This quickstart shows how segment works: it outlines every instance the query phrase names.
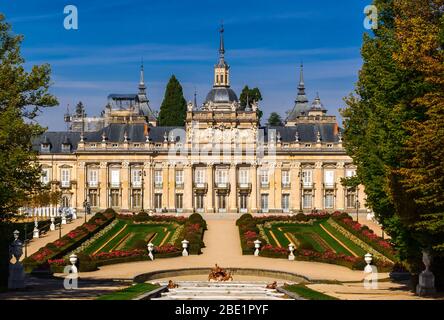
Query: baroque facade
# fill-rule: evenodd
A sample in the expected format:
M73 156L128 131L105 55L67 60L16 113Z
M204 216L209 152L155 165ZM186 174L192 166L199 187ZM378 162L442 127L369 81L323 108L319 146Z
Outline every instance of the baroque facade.
M39 152L39 160L43 170L42 182L50 185L52 189L62 191L62 205L75 207L82 212L86 201L96 210L112 207L122 211L152 210L157 212L284 213L311 212L315 210L340 210L353 211L365 209L365 193L361 185L355 190L349 190L341 185L341 178L354 175L356 170L342 145L342 135L335 116L328 115L318 95L311 105L306 97L302 66L295 105L282 126L266 127L259 125L257 100L242 106L236 94L230 87L230 68L226 61L223 33L221 28L218 61L214 68L214 83L202 106L189 102L185 127L159 127L147 97L142 65L138 94L113 94L108 97L109 101L100 117L87 117L84 110L76 110L75 114L64 116L70 125L69 130L62 132L47 132L33 142L34 149Z

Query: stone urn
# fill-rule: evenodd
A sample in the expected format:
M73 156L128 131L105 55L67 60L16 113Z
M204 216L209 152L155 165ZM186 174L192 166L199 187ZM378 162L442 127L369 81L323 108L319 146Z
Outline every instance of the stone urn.
M293 243L290 243L288 246L288 248L290 252L288 258L288 260L293 261L295 260L295 257L293 251L294 253L295 247Z
M55 218L53 217L51 217L51 221L50 228L51 231L55 231L56 229L55 225L54 221L55 223Z
M255 246L254 256L259 256L259 251L261 243L261 241L257 239L257 240L254 241L254 248Z
M183 250L182 252L182 256L188 256L189 254L187 250L189 244L189 240L188 242L185 238L181 243L182 243Z

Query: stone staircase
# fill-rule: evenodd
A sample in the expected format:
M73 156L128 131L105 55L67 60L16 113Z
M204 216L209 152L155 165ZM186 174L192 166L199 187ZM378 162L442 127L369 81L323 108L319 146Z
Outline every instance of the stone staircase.
M267 282L241 282L237 281L223 282L188 281L175 282L180 286L162 293L161 297L151 299L154 300L285 300L290 298L274 289L266 289ZM167 282L161 282L160 285L167 285Z

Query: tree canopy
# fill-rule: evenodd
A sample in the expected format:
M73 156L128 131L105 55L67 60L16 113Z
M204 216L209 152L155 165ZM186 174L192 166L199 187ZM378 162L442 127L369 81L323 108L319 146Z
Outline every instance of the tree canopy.
M443 118L444 111L443 96L444 71L443 66L443 33L442 0L423 1L419 0L374 0L379 13L378 28L370 35L365 33L361 53L364 61L354 93L345 99L347 106L342 112L345 127L344 140L345 148L358 167L357 174L366 191L368 204L391 237L400 254L400 258L413 273L423 269L421 258L421 249L431 250L435 259L434 270L441 264L444 250L444 187ZM443 284L443 272L437 274L437 282Z
M268 126L282 126L283 124L283 122L281 116L276 112L272 112L269 117L267 123Z
M249 88L247 84L241 92L240 99L239 97L241 107L244 108L247 106L247 100L248 102L248 106L251 107L253 103L253 102L257 102L262 101L262 96L260 91L258 87L253 88ZM257 112L259 120L261 119L263 114L262 110L258 109Z
M161 105L158 120L160 126L184 126L186 117L187 106L186 101L183 95L183 90L181 85L177 78L173 75L172 75L167 85L163 101Z

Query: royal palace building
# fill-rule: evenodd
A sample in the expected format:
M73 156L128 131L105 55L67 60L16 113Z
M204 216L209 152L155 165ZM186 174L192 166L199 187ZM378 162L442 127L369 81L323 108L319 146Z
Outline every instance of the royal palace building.
M159 212L251 213L284 213L311 212L315 210L340 210L353 211L365 209L365 194L362 186L355 189L347 189L341 183L341 178L353 176L356 169L344 150L341 130L335 116L328 115L318 95L311 104L306 97L302 65L295 104L282 126L260 126L257 101L249 101L242 107L236 94L230 87L230 68L225 59L223 29L220 30L219 60L214 68L214 84L200 107L195 101L188 103L185 125L181 127L158 127L156 117L149 105L142 66L138 94L112 94L108 96L108 103L100 117L88 117L82 107L77 108L74 114L64 115L70 129L62 132L47 132L33 142L33 148L39 152L39 160L42 167L42 182L62 192L62 205L74 207L81 212L87 201L93 210L112 207L121 211L137 212L143 209Z

